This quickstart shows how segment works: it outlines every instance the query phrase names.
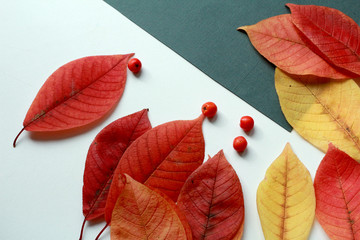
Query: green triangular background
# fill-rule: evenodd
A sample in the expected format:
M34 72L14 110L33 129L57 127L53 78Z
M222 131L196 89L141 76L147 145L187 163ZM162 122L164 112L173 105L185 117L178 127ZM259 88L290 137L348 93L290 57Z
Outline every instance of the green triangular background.
M291 127L286 121L281 111L274 85L274 66L261 56L252 46L246 34L235 30L241 26L254 24L263 19L290 12L285 5L288 1L272 0L230 0L226 1L212 0L139 0L135 1L123 0L105 0L111 5L150 34L169 47L213 79L286 129L291 131ZM313 4L326 6L338 9L348 15L359 24L360 10L360 0L334 1L326 0L311 1L305 0L290 2L298 4Z

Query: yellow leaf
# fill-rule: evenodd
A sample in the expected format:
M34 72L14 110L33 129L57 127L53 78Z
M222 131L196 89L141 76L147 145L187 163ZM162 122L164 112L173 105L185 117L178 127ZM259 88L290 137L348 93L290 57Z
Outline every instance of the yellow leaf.
M315 195L311 177L308 171L293 152L288 143L280 156L271 164L266 173L265 178L260 184L257 191L257 207L265 239L279 239L284 240L297 239L295 240L307 239L312 226L315 214Z
M287 74L279 69L275 70L275 85L282 110L287 120L290 124L301 136L324 152L327 152L328 144L331 142L356 160L360 161L360 145L359 141L360 131L360 89L357 85L354 80L350 79L345 81L331 81L323 82L323 79L317 79L318 83L304 83L310 82L309 77L303 78Z

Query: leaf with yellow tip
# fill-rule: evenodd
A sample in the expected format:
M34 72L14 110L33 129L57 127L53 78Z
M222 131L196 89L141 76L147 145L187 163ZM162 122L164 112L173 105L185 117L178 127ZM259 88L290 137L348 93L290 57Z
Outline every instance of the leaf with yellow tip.
M265 178L260 184L257 191L257 207L265 239L274 239L289 240L294 239L298 240L303 239L307 239L312 226L315 214L315 195L311 177L308 171L293 152L288 143L280 156L271 164L266 173Z
M287 74L279 69L275 70L275 86L279 99L282 110L288 122L301 136L324 152L327 152L328 144L331 142L344 151L353 158L358 161L360 160L360 144L359 140L360 132L360 89L356 83L351 79L341 82L330 81L324 82L324 79L317 79L318 83L305 83L308 82L314 82L314 80L309 80L310 77L300 77Z

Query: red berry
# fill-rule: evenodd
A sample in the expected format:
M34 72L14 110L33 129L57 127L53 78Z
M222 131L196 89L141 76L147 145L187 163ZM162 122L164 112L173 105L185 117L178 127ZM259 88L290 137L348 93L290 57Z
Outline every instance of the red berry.
M133 58L129 60L128 65L129 70L136 74L137 73L141 70L142 65L140 60L136 58Z
M236 151L241 152L242 152L246 149L247 145L247 141L243 136L239 136L235 138L233 142L233 147Z
M254 121L252 117L248 116L243 116L240 121L240 127L246 132L248 132L253 129L254 125Z
M211 102L208 102L202 105L202 112L206 117L211 118L215 116L217 111L217 105L216 107L215 103Z

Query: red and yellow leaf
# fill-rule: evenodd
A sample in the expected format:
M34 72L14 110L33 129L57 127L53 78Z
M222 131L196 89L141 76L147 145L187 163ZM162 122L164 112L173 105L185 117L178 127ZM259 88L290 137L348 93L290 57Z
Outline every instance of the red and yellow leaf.
M121 192L117 200L112 214L111 223L111 240L124 240L129 239L134 240L139 239L173 239L186 240L187 236L181 221L169 202L165 200L162 196L144 185L134 180L130 176L121 174L117 176L119 181L116 181L120 184Z
M201 116L193 120L180 120L166 123L158 126L150 130L134 141L124 154L121 159L113 176L117 176L122 173L126 173L137 181L150 187L158 189L165 193L175 202L184 183L190 174L202 164L204 157L204 151L205 145L202 130L203 114ZM110 188L105 211L105 219L109 224L111 214L117 198L120 192L116 178L114 178Z
M312 51L300 36L298 31L291 21L291 18L290 14L285 14L272 17L264 20L254 25L240 27L239 29L246 31L254 47L267 59L281 69L289 73L300 75L314 75L322 77L326 77L336 79L344 79L349 77L338 71L334 68L318 55Z
M242 189L239 179L235 171L225 158L223 151L220 152L208 160L200 167L192 173L184 185L179 196L178 203L179 208L183 211L188 221L193 233L193 239L230 239L241 238L244 221L244 205Z
M334 65L356 74L360 76L360 27L348 16L336 9L322 6L310 5L303 5L287 4L291 11L292 21L297 28L298 28L315 47L320 55L321 56Z
M302 77L285 73L278 69L275 70L275 86L283 113L289 123L301 136L324 152L326 152L330 141L342 149L355 159L360 161L360 123L359 119L360 109L360 89L356 83L351 79L344 81L328 81L318 78L311 79L311 84L308 76Z
M314 183L316 198L316 217L328 235L332 239L338 239L347 240L360 239L360 164L357 162L344 152L338 149L334 145L330 144L329 145L328 151L319 166L315 178Z
M100 131L93 141L88 151L85 167L84 175L83 196L83 213L85 217L84 221L91 220L101 216L104 214L105 206L108 192L112 179L113 174L121 157L125 151L130 145L136 139L152 127L147 115L148 109L143 110L119 119L113 122Z
M18 137L23 130L44 132L45 131L58 131L82 126L90 123L104 116L119 100L122 95L125 86L127 73L127 64L128 60L133 54L125 55L93 56L78 59L70 62L57 69L46 81L37 94L26 115L23 125L24 127L14 141L14 147Z

